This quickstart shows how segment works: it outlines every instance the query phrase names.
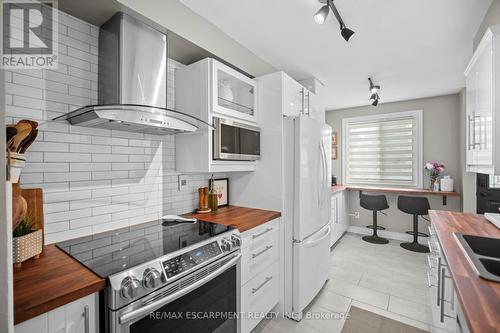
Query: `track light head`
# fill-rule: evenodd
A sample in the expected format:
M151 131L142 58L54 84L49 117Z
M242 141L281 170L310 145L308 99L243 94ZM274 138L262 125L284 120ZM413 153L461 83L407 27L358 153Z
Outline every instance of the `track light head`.
M324 24L325 21L329 13L329 8L328 4L326 4L319 9L314 16L313 16L316 23L319 24Z
M341 28L341 33L342 37L347 41L345 42L349 42L352 38L354 36L355 32L346 27L342 27L344 28Z
M370 101L373 103L370 103L374 106L377 106L380 98L378 94L379 89L380 91L380 86L378 85L374 85L370 77L369 76L368 80L370 84L369 89L370 93L371 91Z
M330 8L337 20L340 25L341 34L344 39L348 42L353 36L355 32L345 26L343 20L338 11L332 0L317 0L324 5L316 13L313 17L317 24L324 24L329 13Z

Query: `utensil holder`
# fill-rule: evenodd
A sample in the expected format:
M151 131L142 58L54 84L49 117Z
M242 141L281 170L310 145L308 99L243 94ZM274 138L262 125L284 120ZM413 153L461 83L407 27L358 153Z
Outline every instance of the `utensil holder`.
M10 169L10 179L12 183L18 183L21 173L22 169L25 167L26 163L26 158L24 154L14 153L16 152L10 152L10 160L9 158L9 154L6 155L6 158L9 159L7 165L9 165Z

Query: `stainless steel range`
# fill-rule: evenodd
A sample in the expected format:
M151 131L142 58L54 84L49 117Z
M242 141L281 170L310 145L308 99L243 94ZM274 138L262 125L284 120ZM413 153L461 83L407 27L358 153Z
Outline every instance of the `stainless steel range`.
M240 239L238 230L205 222L187 223L173 223L161 221L147 223L59 243L57 246L78 260L84 265L109 282L101 297L101 315L105 318L101 330L112 333L161 332L239 332L239 295L240 273Z

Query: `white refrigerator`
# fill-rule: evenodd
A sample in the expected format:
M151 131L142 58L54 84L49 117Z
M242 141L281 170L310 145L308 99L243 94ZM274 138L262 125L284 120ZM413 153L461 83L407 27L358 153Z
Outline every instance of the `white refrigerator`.
M285 216L287 223L285 227L285 314L295 320L301 320L303 311L318 293L328 279L329 273L330 240L331 186L331 127L302 114L296 118L284 120L284 128L285 138L284 142L285 163L283 168L285 176Z

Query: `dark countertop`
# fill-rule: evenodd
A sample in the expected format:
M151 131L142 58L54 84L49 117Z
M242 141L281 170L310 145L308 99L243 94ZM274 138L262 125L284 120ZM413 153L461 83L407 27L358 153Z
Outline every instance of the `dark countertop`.
M483 215L464 213L431 210L429 214L443 252L448 264L457 294L458 298L469 328L473 333L486 332L497 332L500 325L500 283L486 280L479 277L470 263L461 247L452 233L457 232L466 234L496 238L500 238L500 230L485 219Z
M196 218L202 221L225 225L237 228L241 232L243 232L280 217L281 213L280 212L258 209L234 206L220 207L216 212L204 214L191 213L183 215L185 217Z
M39 259L31 259L22 263L22 268L14 268L14 324L18 324L22 322L86 296L104 289L106 285L106 281L93 273L82 265L77 261L53 245L46 245Z

